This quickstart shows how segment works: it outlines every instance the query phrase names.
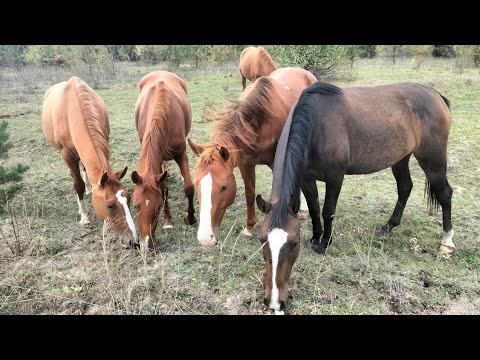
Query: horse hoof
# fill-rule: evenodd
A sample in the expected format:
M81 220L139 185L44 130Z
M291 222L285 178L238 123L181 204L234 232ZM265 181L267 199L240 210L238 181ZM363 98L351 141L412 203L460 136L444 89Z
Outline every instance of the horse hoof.
M326 247L320 243L321 244L312 244L311 249L315 252L321 255L325 254L326 250Z
M392 227L388 224L386 224L376 228L375 230L375 234L379 236L384 235L390 234L392 230Z
M85 190L85 195L90 195L92 193L92 189L90 188L89 188Z
M440 256L444 256L452 254L454 252L454 248L445 245L441 245L438 251L438 253Z
M163 229L169 229L173 228L173 225L169 224L165 225L163 225Z
M184 217L184 221L186 225L194 225L197 221L196 217L194 216L190 217L187 215Z
M300 210L298 213L298 218L301 220L307 219L309 215L309 211L307 210Z
M254 235L246 228L245 227L241 233L246 236L248 237L252 237Z
M91 223L90 222L88 218L83 218L80 220L80 224L82 225L86 225Z

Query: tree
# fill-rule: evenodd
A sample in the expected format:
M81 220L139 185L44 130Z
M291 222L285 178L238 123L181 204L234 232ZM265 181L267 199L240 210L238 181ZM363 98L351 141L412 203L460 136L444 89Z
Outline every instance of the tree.
M267 48L272 55L274 61L278 62L280 66L294 66L301 67L312 72L316 76L319 78L326 76L333 75L336 67L345 55L345 47L338 45L280 45L276 46L268 46Z
M455 55L454 45L433 45L432 56L437 57L446 57L448 58L455 57L456 53Z
M433 47L432 45L412 45L411 48L411 54L412 56L415 60L416 66L415 64L416 69L419 69L424 60L432 55Z
M15 66L18 70L20 66L24 65L24 57L27 47L26 45L0 45L0 64L8 66Z
M353 65L356 58L358 57L359 47L358 45L348 45L347 47L346 45L346 50L345 50L347 58L350 60L350 68L353 68Z
M22 184L18 183L22 180L23 175L28 169L29 167L21 164L17 164L9 167L0 166L0 184L1 188L0 195L0 213L5 212L5 206L10 199L12 199L16 192L22 188ZM8 157L8 151L13 145L8 140L9 136L6 130L8 125L7 121L2 121L0 124L0 158L4 159Z
M398 57L406 56L410 55L410 47L405 45L382 45L378 47L378 49L379 53L383 56L388 57L392 59L393 64L395 64Z
M358 55L360 58L372 58L376 56L377 50L377 45L357 45L357 49Z

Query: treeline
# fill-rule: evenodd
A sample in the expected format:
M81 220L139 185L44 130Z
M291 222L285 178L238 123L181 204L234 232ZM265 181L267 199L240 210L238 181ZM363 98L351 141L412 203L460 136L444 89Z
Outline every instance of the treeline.
M84 68L96 84L101 77L115 77L116 71L116 63L120 61L131 62L139 61L151 65L166 62L173 67L187 64L196 67L202 64L237 61L241 52L247 45L0 45L0 66L14 66L18 69L28 64L37 65L59 65L77 69ZM313 72L319 78L334 74L341 64L349 64L352 68L357 58L367 58L382 57L395 63L400 58L414 58L417 69L422 64L423 60L429 57L441 57L456 58L456 63L460 66L480 66L480 45L266 45L265 47L271 54L278 66L298 66Z

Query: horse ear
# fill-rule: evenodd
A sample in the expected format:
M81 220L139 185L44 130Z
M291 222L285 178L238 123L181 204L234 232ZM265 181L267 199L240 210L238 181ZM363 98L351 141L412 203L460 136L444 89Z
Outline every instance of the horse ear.
M272 205L268 201L262 200L264 199L260 196L262 195L257 195L256 198L256 202L257 206L262 213L267 214L271 211Z
M140 184L142 183L142 179L141 179L140 175L138 175L137 171L133 171L131 175L131 179L134 184Z
M122 179L125 175L127 171L128 167L126 167L121 171L119 171L115 173L116 176L118 180Z
M298 212L300 207L300 200L298 195L297 197L294 193L293 195L292 193L290 203L290 207L294 215L295 213L295 216Z
M189 138L188 137L187 141L192 151L197 157L205 150L205 146L204 145L196 144Z
M162 184L166 179L168 174L166 170L162 173L163 174L157 175L155 176L155 180L157 184L158 185Z
M106 172L104 172L99 182L99 184L102 188L104 186L108 179L108 173Z
M222 146L219 151L220 155L224 161L227 161L229 159L230 155L228 150Z

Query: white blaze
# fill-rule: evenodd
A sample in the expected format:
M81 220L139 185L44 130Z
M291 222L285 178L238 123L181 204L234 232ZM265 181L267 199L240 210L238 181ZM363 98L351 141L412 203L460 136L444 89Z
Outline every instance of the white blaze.
M269 232L268 239L269 245L271 253L272 263L272 286L271 299L269 307L276 310L280 310L279 295L279 290L276 283L276 273L278 264L279 254L282 247L287 241L288 233L282 229L276 228Z
M123 190L118 190L116 194L116 196L118 200L123 206L127 223L131 231L133 238L134 242L137 242L138 237L137 236L135 225L129 209L127 205L127 201L126 197L122 196L121 194Z
M210 173L209 173L203 177L200 182L201 199L200 218L200 222L197 234L198 241L204 245L213 245L216 241L215 236L212 237L214 234L212 227L211 220L211 215L212 203L211 199L212 191L212 177Z

